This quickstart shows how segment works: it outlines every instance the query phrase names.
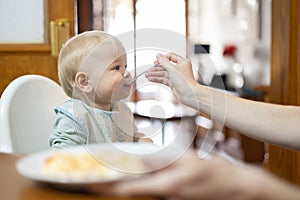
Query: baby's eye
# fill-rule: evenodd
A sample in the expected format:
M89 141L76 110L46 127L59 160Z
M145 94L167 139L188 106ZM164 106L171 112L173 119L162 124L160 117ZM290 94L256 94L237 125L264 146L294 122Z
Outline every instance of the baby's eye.
M120 70L120 66L116 66L115 69L116 70Z
M127 69L127 65L125 65L125 69Z

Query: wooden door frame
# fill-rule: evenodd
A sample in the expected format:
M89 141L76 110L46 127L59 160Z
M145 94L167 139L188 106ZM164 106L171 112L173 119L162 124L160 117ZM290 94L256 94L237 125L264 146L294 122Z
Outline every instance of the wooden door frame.
M300 2L297 0L272 0L272 29L271 68L271 76L270 101L273 103L288 105L300 105L300 63L299 59L300 51ZM294 183L300 184L299 168L300 156L298 152L271 145L270 144L269 149L268 167L270 171ZM287 126L284 123L283 126Z
M58 82L57 67L57 57L51 56L51 48L49 35L50 35L49 25L50 21L54 21L58 18L65 18L69 19L70 23L70 27L74 27L70 31L70 36L73 36L75 34L75 25L74 25L76 13L75 6L75 0L45 0L45 13L47 13L48 19L45 19L45 42L38 44L0 44L0 72L1 76L0 83L0 96L9 83L19 76L27 74L37 74L45 76L50 78L53 80Z

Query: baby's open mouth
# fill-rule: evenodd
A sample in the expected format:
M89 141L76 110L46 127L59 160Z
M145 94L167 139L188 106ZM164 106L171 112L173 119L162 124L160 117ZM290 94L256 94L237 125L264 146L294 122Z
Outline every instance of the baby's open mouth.
M136 82L131 80L130 80L126 82L125 82L123 86L126 87L130 87Z
M128 81L126 84L130 86L136 82L139 77L142 77L140 76L144 74L148 71L145 71L141 73L134 78Z
M129 79L128 81L127 79L123 85L123 87L128 88L130 88L137 82L132 80L134 79Z

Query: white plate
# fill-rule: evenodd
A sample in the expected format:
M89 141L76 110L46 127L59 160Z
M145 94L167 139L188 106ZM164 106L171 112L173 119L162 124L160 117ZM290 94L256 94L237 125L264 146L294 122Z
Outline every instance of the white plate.
M16 164L17 171L23 176L33 180L58 186L76 187L80 187L87 184L104 183L129 179L138 177L146 174L149 172L165 167L175 161L184 152L174 147L159 147L149 143L107 143L103 144L97 144L73 147L68 149L60 150L59 152L74 154L74 155L82 153L89 153L96 157L101 163L119 171L126 172L127 176L115 176L109 179L79 179L59 178L47 175L43 170L46 159L58 151L50 150L29 154L19 159ZM124 156L125 154L128 159L126 161L126 166L120 166L117 159L110 159L120 156ZM136 163L139 161L146 165L144 169L133 169L131 163ZM114 155L112 156L106 156L108 155Z

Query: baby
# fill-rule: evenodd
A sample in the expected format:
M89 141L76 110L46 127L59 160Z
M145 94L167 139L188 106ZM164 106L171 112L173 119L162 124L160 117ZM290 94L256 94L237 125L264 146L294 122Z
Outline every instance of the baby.
M58 62L58 74L61 85L65 92L71 99L65 102L56 108L55 107L56 117L53 130L49 138L49 143L52 148L63 148L75 145L79 145L93 143L116 142L130 142L137 141L139 136L132 112L122 100L128 96L131 90L131 85L129 83L132 78L129 72L126 70L127 66L126 53L124 47L118 39L104 32L98 31L88 31L74 37L67 41L65 45L61 49Z

